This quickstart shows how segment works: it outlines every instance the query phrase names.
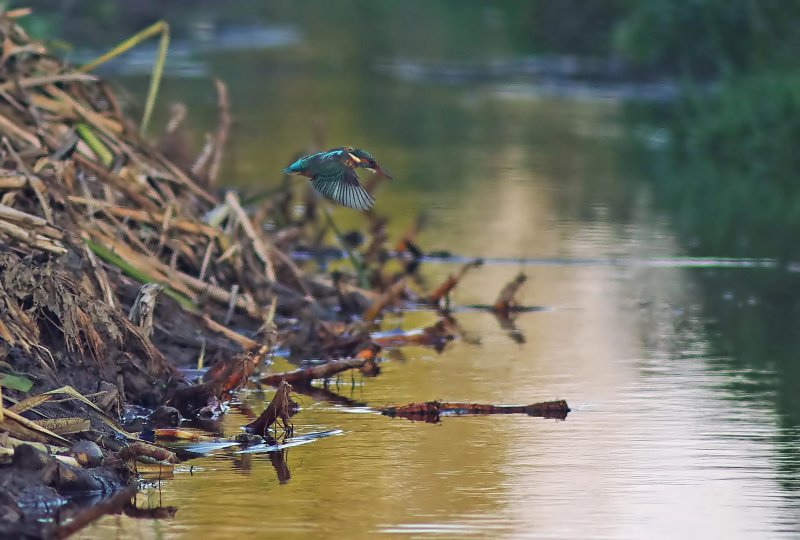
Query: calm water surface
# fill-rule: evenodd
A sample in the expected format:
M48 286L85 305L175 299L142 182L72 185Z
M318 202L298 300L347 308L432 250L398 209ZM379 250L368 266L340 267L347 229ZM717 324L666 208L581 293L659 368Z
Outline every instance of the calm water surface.
M456 316L481 345L455 341L441 354L420 347L388 352L381 376L331 388L346 399L339 404L303 398L303 410L293 419L297 434L340 428L344 433L270 455L237 456L225 452L189 461L170 479L140 495L142 505L177 505L176 518L154 522L110 515L81 535L86 538L408 537L419 538L796 538L800 533L800 416L797 305L798 276L776 268L696 268L679 264L602 264L606 259L669 260L690 254L671 230L672 213L656 211L646 182L634 177L618 150L624 130L618 102L598 100L553 100L509 93L492 83L475 86L398 80L337 57L309 58L302 47L205 55L203 60L229 83L237 124L223 181L244 188L277 185L279 169L312 140L313 125L324 125L326 145L351 144L368 148L397 179L379 190L377 212L390 216L392 233L400 233L423 208L430 214L429 226L419 240L424 249L490 257L561 259L559 264L489 264L469 275L453 296L456 304L491 303L504 284L522 269L529 277L522 294L524 303L548 309L520 315L515 322L526 342L515 343L490 314L467 311ZM573 409L565 422L520 416L446 418L436 425L383 417L365 408L435 399L495 403L525 403L565 398ZM211 82L202 78L166 80L163 99L188 101L197 128L214 125ZM412 312L388 317L383 328L420 328L434 322L432 313ZM422 270L429 283L435 284L458 265L430 262ZM271 390L249 389L240 398L260 410L271 396ZM223 419L226 433L235 434L247 419L235 409ZM336 214L344 226L360 226L363 218L346 210ZM273 369L289 368L280 358Z

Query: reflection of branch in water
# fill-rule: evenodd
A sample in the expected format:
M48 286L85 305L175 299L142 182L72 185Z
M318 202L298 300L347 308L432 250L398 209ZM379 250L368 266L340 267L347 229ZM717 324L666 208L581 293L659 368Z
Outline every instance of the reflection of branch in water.
M287 461L288 453L287 449L266 452L270 461L277 474L277 478L280 484L285 484L290 480L291 476ZM254 454L244 453L236 453L232 463L234 469L245 474L250 474L252 471ZM274 445L285 444L288 438L288 433L284 433L277 439L269 433L264 439L263 444L270 446Z
M516 327L514 319L506 314L495 313L496 319L501 327L514 342L521 345L526 343L526 339L523 333Z
M463 341L468 344L473 345L480 345L481 341L480 338L465 330L455 318L450 310L440 310L439 314L449 329Z
M407 357L401 348L389 348L384 350L384 357L395 362L404 363L408 361Z
M134 484L117 492L113 495L90 507L83 510L74 516L70 522L59 526L53 531L53 536L59 538L65 538L75 533L93 521L106 514L115 513L119 511L130 504L130 500L134 497L138 490L138 485Z
M366 403L354 400L354 399L346 397L334 392L327 387L303 386L294 387L294 392L311 397L314 401L321 401L352 407L361 407L366 406Z
M288 450L284 449L279 451L269 453L269 458L272 465L275 470L279 484L284 485L291 479L291 473L287 462L288 454Z
M143 519L168 519L174 517L178 509L176 506L159 506L151 508L139 508L134 505L129 505L124 508L124 514L132 518Z
M454 339L449 323L445 319L441 319L434 324L426 328L407 331L402 331L373 333L371 336L372 342L386 348L397 348L405 346L422 346L431 347L439 353L443 351L447 344Z
M186 427L190 427L202 431L211 436L221 437L223 434L223 429L220 417L212 418L204 418L196 417L198 418L191 419L181 424Z
M235 470L241 472L244 474L250 474L252 470L252 454L238 454L233 458L232 465Z

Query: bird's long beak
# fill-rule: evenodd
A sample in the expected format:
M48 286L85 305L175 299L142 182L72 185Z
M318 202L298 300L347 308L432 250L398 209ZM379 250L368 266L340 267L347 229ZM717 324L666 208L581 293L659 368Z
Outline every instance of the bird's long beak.
M375 172L381 176L382 176L390 180L394 177L384 170L382 168L378 167Z

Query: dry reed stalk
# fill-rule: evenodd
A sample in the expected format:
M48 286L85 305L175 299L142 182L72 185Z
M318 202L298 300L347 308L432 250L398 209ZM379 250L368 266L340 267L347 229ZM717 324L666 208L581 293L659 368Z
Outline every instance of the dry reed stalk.
M236 215L243 230L252 243L254 251L265 267L267 280L271 283L275 283L277 279L272 261L269 255L269 251L266 244L266 240L260 237L256 232L248 217L240 204L238 197L235 192L230 191L226 193L226 202L230 208Z
M261 346L258 342L234 331L229 328L214 321L205 313L202 317L203 322L209 330L225 335L229 339L240 345L244 351L247 351L255 349Z
M0 189L18 189L23 187L27 184L27 180L24 176L18 175L12 176L4 176L0 177Z
M113 205L101 200L75 196L68 196L69 201L78 204L98 208L119 218L126 218L156 226L160 226L163 230L173 227L182 231L194 234L201 234L214 239L223 233L219 230L197 221L184 218L170 217L170 212L163 213L145 211Z
M57 254L67 253L67 249L57 241L49 238L40 234L34 234L8 221L0 220L0 230L15 239L37 248Z
M218 108L218 126L214 136L213 154L211 158L207 176L209 185L215 185L221 164L223 151L226 145L231 124L229 100L227 87L220 79L214 79L214 82L218 98L217 102Z

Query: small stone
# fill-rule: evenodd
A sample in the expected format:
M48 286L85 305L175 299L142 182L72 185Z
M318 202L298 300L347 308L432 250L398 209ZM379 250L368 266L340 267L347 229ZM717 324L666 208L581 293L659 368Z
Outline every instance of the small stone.
M31 445L24 444L16 447L14 453L13 464L19 468L36 471L43 469L49 463L54 461L53 457L45 453L40 451Z
M103 460L103 455L102 451L98 445L91 441L85 440L77 443L70 449L69 455L75 458L78 463L83 467L92 468L99 466Z

